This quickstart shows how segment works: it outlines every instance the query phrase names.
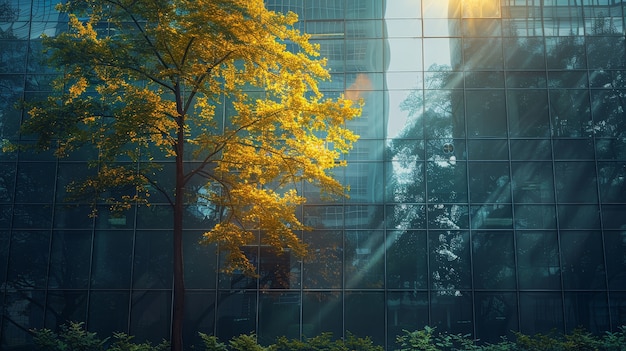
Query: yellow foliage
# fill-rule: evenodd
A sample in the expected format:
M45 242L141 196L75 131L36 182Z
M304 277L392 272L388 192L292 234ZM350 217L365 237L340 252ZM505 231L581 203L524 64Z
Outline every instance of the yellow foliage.
M176 193L173 189L158 188L174 206L180 198L197 195L188 185L202 179L211 190L210 201L221 209L224 216L205 234L206 241L218 243L220 248L227 250L231 268L252 269L240 248L254 242L257 233L262 233L263 242L279 250L289 248L298 255L304 255L305 248L298 239L298 232L306 229L295 215L296 209L307 200L297 190L306 182L317 185L324 194L344 197L347 189L333 177L333 169L346 165L340 158L358 137L345 127L347 121L361 114L358 91L368 88L366 76L358 78L358 87L346 91L345 98L328 99L319 91L318 82L330 79L325 58L319 58L319 46L309 43L309 37L295 29L296 13L281 14L266 10L263 0L133 0L91 0L87 2L68 2L58 8L70 13L70 31L45 40L52 53L52 61L67 73L63 84L58 84L59 94L45 105L34 108L24 130L41 134L43 142L59 140L65 154L80 145L91 144L101 153L94 165L98 170L97 181L86 182L73 190L102 189L131 184L138 189L136 197L119 199L122 204L146 200L150 189L157 187L150 172L132 172L112 166L120 157L145 163L172 157L180 168L187 161L195 161L171 175L187 194Z

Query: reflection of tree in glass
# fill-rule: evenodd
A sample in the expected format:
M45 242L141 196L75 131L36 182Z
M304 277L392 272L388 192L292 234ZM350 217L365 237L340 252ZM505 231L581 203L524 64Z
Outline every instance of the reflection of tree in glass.
M466 197L464 167L457 167L454 155L454 138L463 135L462 96L449 89L455 85L454 76L447 66L433 66L430 71L435 71L425 83L428 90L413 90L399 107L408 113L409 117L407 123L397 139L392 140L388 146L393 162L393 178L389 188L395 201L404 202L412 200L412 194L422 194L427 189L426 200L434 205L429 206L426 213L421 206L413 206L411 214L404 206L395 206L396 213L387 213L392 228L421 228L425 222L423 217L428 215L427 228L442 230L429 234L430 258L430 273L432 288L442 290L442 294L461 294L457 291L469 264L465 261L468 245L466 233L457 231L461 227L462 219L467 213L462 206L443 203L463 201ZM394 251L411 250L405 254L394 252L401 257L415 255L415 235L404 234L395 236ZM423 283L414 279L416 287L425 287ZM421 141L426 137L426 151ZM424 136L420 133L424 124ZM423 197L417 201L424 201Z

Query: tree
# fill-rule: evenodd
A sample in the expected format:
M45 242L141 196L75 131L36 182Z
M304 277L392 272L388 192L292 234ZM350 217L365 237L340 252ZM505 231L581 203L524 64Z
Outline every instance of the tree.
M261 0L75 0L59 5L58 9L69 14L69 31L46 39L51 64L62 71L62 76L55 84L56 92L45 101L33 105L21 132L36 136L38 150L54 149L59 158L86 148L96 149L97 157L88 164L95 175L70 185L71 194L94 204L105 202L114 210L123 210L134 204L149 204L149 196L160 193L173 209L174 304L172 322L172 350L181 350L184 290L182 238L184 209L199 203L216 214L216 225L203 235L206 242L216 243L225 254L227 271L238 269L254 274L254 267L241 248L255 242L257 237L279 251L289 249L299 256L305 255L305 248L298 238L298 232L306 228L295 215L295 208L305 201L299 190L303 182L312 183L328 196L343 196L346 188L333 177L332 169L345 164L338 157L349 149L356 136L345 127L345 122L361 113L358 105L347 98L328 99L318 90L317 81L330 78L323 59L318 58L317 47L293 27L298 16L267 11ZM158 181L155 176L162 167L159 161L173 159L176 165L172 169L173 187Z

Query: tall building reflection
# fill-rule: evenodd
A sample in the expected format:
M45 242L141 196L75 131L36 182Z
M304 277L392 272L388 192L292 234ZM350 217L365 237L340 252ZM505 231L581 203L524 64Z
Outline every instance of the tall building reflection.
M626 132L623 101L626 87L625 4L615 0L267 0L269 9L299 14L299 28L309 33L327 59L333 80L321 84L325 94L364 100L363 117L348 124L361 137L347 157L348 166L335 174L350 187L349 198L326 202L315 189L302 185L309 202L300 210L303 221L314 229L301 234L311 253L302 261L288 255L278 256L258 245L245 248L259 268L260 278L219 274L215 248L195 245L207 223L207 203L189 212L186 238L189 340L194 340L196 330L225 337L254 331L265 344L282 334L294 338L332 332L338 338L350 331L393 349L396 334L430 325L451 333L466 333L489 343L511 333L568 332L581 325L596 334L626 324L626 216ZM104 335L120 330L154 342L168 337L172 278L169 266L169 207L158 201L150 208L133 208L120 217L103 210L97 219L89 219L87 206L66 207L62 202L64 186L90 156L60 161L47 154L4 154L0 154L0 294L3 304L0 331L1 348L29 347L28 328L56 327L68 319L85 321L88 328ZM0 0L0 139L16 140L24 112L14 108L16 100L46 96L54 71L40 62L41 34L53 35L66 25L49 1Z

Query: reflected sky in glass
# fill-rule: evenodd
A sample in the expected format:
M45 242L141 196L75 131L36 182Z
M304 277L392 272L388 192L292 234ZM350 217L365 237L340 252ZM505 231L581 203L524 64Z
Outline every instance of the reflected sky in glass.
M388 37L387 42L389 50L386 85L389 90L406 89L417 90L423 86L421 72L431 67L441 66L452 67L450 38L422 39L422 2L418 0L387 1L384 19ZM390 94L388 102L388 121L386 133L388 138L395 138L412 123L411 118L419 118L419 114L410 114L400 106L411 91L407 91L403 93ZM440 0L436 2L425 0L424 5L430 17L443 16L448 13L448 1ZM449 35L449 25L446 20L442 20L438 29L439 36Z

